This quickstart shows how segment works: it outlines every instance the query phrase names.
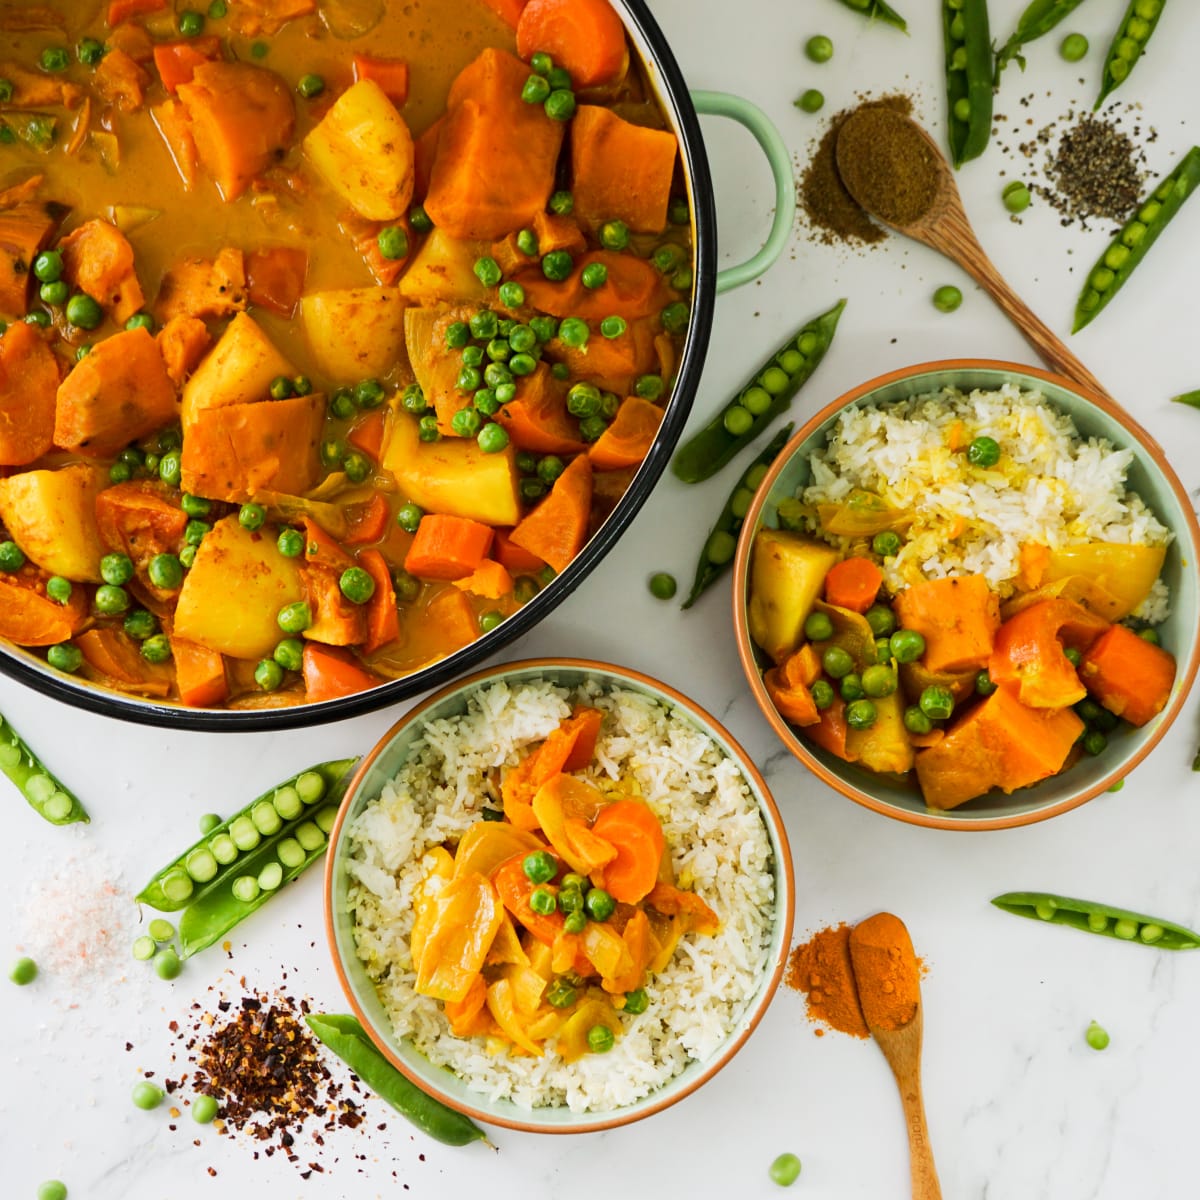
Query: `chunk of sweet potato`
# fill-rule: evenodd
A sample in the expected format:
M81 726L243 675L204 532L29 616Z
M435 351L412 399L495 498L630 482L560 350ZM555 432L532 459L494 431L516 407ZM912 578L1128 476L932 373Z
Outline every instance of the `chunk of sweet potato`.
M241 250L225 246L213 260L192 257L176 262L164 276L155 305L155 313L159 321L165 324L177 316L190 316L200 318L223 318L245 309L248 302L244 255Z
M995 636L1000 624L999 600L982 575L970 575L922 581L899 592L895 600L896 615L902 627L922 634L926 643L924 663L933 672L984 668L992 652Z
M91 353L77 363L58 388L54 438L56 445L90 457L112 457L133 441L174 421L179 413L176 392L155 339L144 327L120 332L97 343Z
M247 63L207 62L196 67L190 82L179 85L177 93L190 120L190 129L201 165L212 176L224 201L234 200L283 153L292 138L296 113L289 88L279 74Z
M1079 670L1080 678L1097 701L1111 712L1136 726L1144 725L1163 710L1170 698L1176 674L1176 664L1173 656L1165 650L1143 639L1126 626L1114 625L1098 638L1083 655Z
M95 502L105 473L87 463L76 463L58 469L25 471L0 480L0 518L12 537L30 559L49 572L76 581L100 582L99 561L105 552L96 523Z
M123 234L113 225L101 219L93 219L74 230L60 241L58 248L63 256L64 274L67 279L101 305L116 323L122 324L143 307L144 297L135 269L133 249Z
M141 479L128 481L103 489L95 499L95 512L98 529L105 551L126 554L133 563L137 580L146 593L163 605L174 600L175 589L159 589L149 579L148 569L150 561L159 554L180 552L188 516L169 498L167 486L158 480Z
M175 613L174 634L236 659L257 659L269 655L281 636L276 618L281 607L305 599L298 562L280 554L274 539L242 528L235 515L220 519L201 543L192 566L185 578Z
M51 449L54 429L56 393L60 381L58 360L34 327L18 321L0 339L0 467L25 465L33 462Z
M186 381L212 343L212 338L202 320L191 316L175 316L165 324L156 337L169 376L177 388L183 388Z
M88 618L86 597L83 588L74 588L66 604L61 604L46 595L46 584L49 574L28 561L17 572L0 572L0 637L20 646L47 646L69 640L84 626Z
M36 255L48 245L66 210L63 206L35 199L42 176L32 176L22 185L7 190L0 198L0 318L18 318L26 315L31 287L36 281L31 268Z

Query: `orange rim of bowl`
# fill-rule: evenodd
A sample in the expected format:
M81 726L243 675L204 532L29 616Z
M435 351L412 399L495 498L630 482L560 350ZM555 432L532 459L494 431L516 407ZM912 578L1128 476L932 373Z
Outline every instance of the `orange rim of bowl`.
M782 816L765 780L738 741L708 712L672 687L642 672L597 660L566 658L536 658L516 661L483 669L444 687L408 711L364 757L346 789L329 837L323 884L326 935L340 985L354 1013L380 1053L413 1084L456 1111L483 1123L526 1132L561 1134L596 1132L625 1125L662 1111L697 1090L733 1058L761 1021L784 976L794 924L795 884L791 852ZM743 1019L736 1034L684 1087L656 1100L652 1092L631 1111L615 1110L610 1116L591 1122L548 1126L514 1116L510 1117L469 1104L441 1090L436 1084L413 1070L375 1030L374 1023L359 1003L339 953L335 927L333 890L335 863L347 815L360 787L377 759L400 732L451 695L511 673L532 670L577 670L609 675L662 693L727 744L745 777L757 791L777 846L784 894L782 909L776 896L776 925L782 947L748 1019Z
M833 789L871 810L915 825L958 831L983 831L1027 826L1066 812L1104 792L1146 758L1162 738L1184 704L1200 664L1200 622L1193 632L1191 654L1178 675L1171 698L1159 717L1157 726L1132 756L1098 782L1057 803L1033 811L1001 817L964 819L929 811L922 812L903 809L874 797L824 764L779 714L768 696L755 657L744 603L752 538L740 537L734 562L733 615L738 656L755 701L784 744L800 762ZM803 444L828 419L865 396L891 384L934 372L984 370L1032 377L1077 394L1119 423L1149 456L1177 498L1193 548L1200 551L1200 527L1188 495L1157 441L1125 410L1106 397L1059 374L1036 367L1000 360L978 359L950 359L917 364L883 374L844 393L812 416L781 450L760 485L744 521L743 529L756 529L766 500L776 480Z

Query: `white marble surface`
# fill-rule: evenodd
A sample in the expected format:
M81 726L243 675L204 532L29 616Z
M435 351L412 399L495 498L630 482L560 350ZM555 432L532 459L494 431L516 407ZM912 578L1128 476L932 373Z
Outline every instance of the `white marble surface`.
M662 677L716 712L761 764L787 818L798 878L797 934L887 907L904 917L927 964L925 1076L928 1113L945 1196L978 1200L1169 1200L1193 1196L1200 956L1169 954L1016 921L987 905L998 891L1029 887L1091 897L1200 924L1200 781L1189 769L1199 734L1195 696L1154 754L1124 787L1052 822L1013 832L960 835L910 827L862 810L808 777L755 713L730 640L727 585L686 615L651 598L643 581L662 568L684 580L731 474L700 492L666 478L600 571L507 656L570 654L612 659ZM366 1132L337 1131L314 1158L326 1171L306 1181L281 1158L254 1159L252 1146L129 1103L138 1068L170 1072L171 1023L215 988L288 986L323 1008L345 1009L324 945L317 871L238 928L231 960L210 950L167 984L123 956L132 932L119 931L119 967L44 975L24 990L0 981L0 1128L6 1197L32 1197L39 1180L58 1176L85 1200L196 1200L221 1194L319 1198L620 1195L771 1196L770 1160L789 1149L805 1163L795 1194L827 1200L897 1200L910 1194L903 1120L886 1064L873 1045L836 1035L815 1039L799 994L782 989L762 1025L730 1067L697 1094L652 1120L608 1134L555 1138L495 1132L498 1153L436 1145L372 1102ZM126 896L194 833L199 813L231 810L301 765L367 749L399 713L387 712L326 728L247 737L152 731L65 709L0 678L0 707L88 801L90 827L51 828L8 791L0 895L5 959L49 924L70 932L70 893L46 895L57 863L108 863ZM833 351L795 407L801 417L865 378L903 364L956 354L1034 360L988 299L932 253L896 242L861 254L809 243L800 230L782 261L761 283L722 298L694 419L698 425L789 330L842 295L851 300ZM910 90L921 116L940 131L943 98L935 4L907 1L912 37L867 25L832 0L742 0L734 7L711 0L653 0L692 85L742 92L768 109L799 159L822 124L790 106L803 87L820 86L834 112L864 91ZM1200 413L1167 403L1169 395L1200 386L1195 324L1200 202L1192 202L1113 307L1072 345L1165 446L1192 495L1200 485ZM1103 247L1106 231L1067 229L1040 203L1016 225L1000 206L1001 173L1021 170L995 147L959 177L983 242L1016 287L1065 336L1081 271ZM1117 97L1143 104L1142 125L1158 128L1147 163L1157 174L1200 135L1194 64L1200 60L1200 13L1171 5L1149 55ZM1057 35L1031 47L1029 72L1009 71L997 110L1039 124L1094 96L1100 56L1125 0L1094 0L1065 23L1091 37L1093 52L1076 68L1056 57ZM767 226L766 176L744 136L708 121L726 262L743 255ZM802 42L817 31L833 36L837 56L822 68L804 60ZM951 317L935 312L928 295L948 281L962 286L967 302ZM994 32L1006 36L1023 3L992 0ZM1090 1018L1108 1027L1113 1044L1098 1055L1082 1039Z

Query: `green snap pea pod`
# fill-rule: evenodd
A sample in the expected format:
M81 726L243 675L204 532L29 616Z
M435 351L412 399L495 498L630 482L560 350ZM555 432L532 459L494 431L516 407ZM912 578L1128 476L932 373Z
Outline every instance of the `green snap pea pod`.
M447 1145L462 1146L478 1140L490 1145L485 1132L465 1116L425 1093L393 1066L374 1045L359 1022L352 1015L310 1014L304 1018L317 1039L346 1063L361 1080L413 1124L430 1136Z
M814 372L832 343L846 300L841 300L832 309L807 323L787 340L755 373L729 405L677 452L672 465L673 473L684 482L695 483L708 479L761 434L774 419L785 411L800 388Z
M789 423L780 429L741 477L705 540L689 595L681 607L687 610L702 593L722 575L731 565L737 538L750 503L767 470L787 442L794 425Z
M160 911L169 912L182 909L206 887L214 886L224 879L244 874L247 856L266 840L287 836L294 827L310 817L306 810L320 802L324 802L358 760L352 758L326 762L309 768L267 791L199 839L167 866L160 870L138 894L136 899Z
M297 822L261 842L259 846L239 860L237 869L226 873L199 892L182 912L178 924L180 957L185 959L215 943L241 921L262 906L280 889L297 878L324 854L350 768L346 769L344 778L331 788L324 803L310 820Z
M1200 390L1185 393L1172 397L1172 402L1184 404L1196 408L1200 409Z
M1008 64L1015 59L1024 71L1025 60L1021 52L1024 46L1048 33L1081 4L1084 0L1032 0L1019 19L1015 31L996 54L994 83L998 88L1001 74Z
M1091 269L1076 305L1073 332L1077 332L1089 323L1111 300L1200 182L1200 146L1194 146L1165 178L1161 180L1140 206L1136 214L1123 227Z
M991 903L1005 912L1048 923L1067 926L1086 932L1170 950L1184 950L1200 948L1200 934L1174 923L1143 914L1090 901L1039 892L1010 892L994 898Z
M907 24L903 17L882 0L839 0L844 6L853 10L872 20L878 19L895 27L903 32L907 32Z
M1166 0L1130 0L1123 19L1107 51L1101 89L1093 109L1099 109L1108 95L1125 81L1143 53L1165 7Z
M4 717L0 715L0 769L24 795L30 805L46 820L58 826L78 822L89 822L90 818L79 800L55 778Z
M952 160L956 168L983 153L990 136L993 101L993 68L988 16L986 0L942 0L948 105L948 133Z

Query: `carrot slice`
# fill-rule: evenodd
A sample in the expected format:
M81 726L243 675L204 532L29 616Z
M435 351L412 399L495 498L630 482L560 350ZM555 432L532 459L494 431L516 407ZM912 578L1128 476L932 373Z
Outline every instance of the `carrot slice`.
M347 507L347 516L350 522L350 529L343 539L346 545L367 545L381 541L387 534L390 521L390 507L386 498L381 494L375 493L368 501Z
M512 593L514 585L512 577L504 566L492 559L485 559L472 574L461 579L453 581L453 586L460 589L488 599L499 599Z
M303 655L303 672L306 690L306 698L310 703L344 697L375 686L380 680L364 668L347 652L310 642L305 645Z
M592 469L587 455L578 455L554 483L551 493L514 528L510 538L514 543L539 556L557 572L565 570L587 541L592 489Z
M864 614L874 602L883 581L882 573L874 562L867 558L851 557L834 565L827 574L825 582L825 596L828 603Z
M375 590L367 605L367 635L362 647L363 653L369 655L384 645L396 641L400 636L400 625L393 582L387 563L382 554L376 549L366 549L358 553L358 563L371 577L375 584Z
M348 443L377 462L380 460L385 430L385 410L377 409L357 421L346 434Z
M308 252L300 247L277 246L250 251L245 255L245 268L248 298L250 303L289 318L293 315L302 294L308 265Z
M229 697L229 689L223 656L218 652L190 641L172 636L170 641L180 702L189 707L215 708L222 706Z
M491 10L512 29L517 30L523 10L528 0L483 0L484 5Z
M576 87L589 87L614 81L624 69L627 55L624 26L608 0L529 0L521 14L517 27L517 43L519 55L528 61L535 52L544 51L569 72Z
M626 397L622 402L612 422L600 437L587 451L595 470L615 470L639 465L645 457L654 441L663 417L663 410L652 402L635 395Z
M528 574L536 574L547 564L535 554L511 542L511 529L496 529L492 551L493 557L513 575Z
M207 61L214 61L220 58L221 48L220 39L215 36L205 36L185 42L159 43L154 46L153 57L163 85L173 95L180 84L190 82L196 67Z
M493 534L491 527L470 519L446 514L426 514L421 521L405 561L405 569L419 578L445 580L461 579L471 574L480 566L490 550Z
M617 857L603 867L601 873L604 887L617 901L634 904L645 898L656 885L665 841L658 819L646 804L632 800L620 800L602 809L592 827L592 832L616 848Z
M370 79L377 83L392 102L399 108L407 102L409 86L409 65L403 60L394 58L378 57L356 52L353 57L353 72L355 81Z
M167 6L166 0L111 0L107 13L107 22L110 27L114 27L133 17L163 11Z
M1176 673L1175 659L1171 654L1140 637L1125 625L1114 625L1087 650L1081 661L1079 675L1095 699L1107 709L1135 726L1144 725L1164 708L1170 696Z

